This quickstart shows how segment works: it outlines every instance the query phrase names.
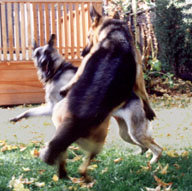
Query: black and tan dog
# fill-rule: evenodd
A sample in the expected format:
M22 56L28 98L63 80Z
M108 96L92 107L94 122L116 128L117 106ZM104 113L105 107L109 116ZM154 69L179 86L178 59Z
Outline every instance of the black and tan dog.
M126 23L121 21L102 17L93 9L91 14L93 21L92 27L97 31L96 35L97 39L90 49L88 54L83 58L82 63L74 77L65 90L70 89L66 97L56 104L53 113L53 121L57 130L55 136L41 152L41 158L50 165L57 164L59 168L59 178L66 176L65 161L66 151L69 145L75 142L88 152L87 158L81 166L80 169L80 173L88 179L86 172L91 159L97 154L99 153L104 143L107 133L109 119L114 112L122 106L127 107L126 102L131 97L133 88L136 80L137 64L135 58L135 48L133 47L132 38ZM143 149L150 148L148 144L152 144L151 140L143 146L140 141L134 141L134 136L131 135L130 137L134 143L140 145ZM116 115L120 118L122 118L122 112ZM124 128L129 128L125 124ZM158 152L161 150L158 146ZM141 104L140 109L143 108ZM127 142L126 138L122 136ZM158 158L156 153L156 159Z
M117 39L120 43L121 41L121 45L126 46L126 34L125 34L122 29L117 32L118 27L120 29L121 27L117 24L122 21L115 19L110 19L112 20L106 22L106 18L101 16L93 7L91 14L94 16L92 20L93 22L89 31L87 44L82 53L82 56L87 58L87 59L98 50L100 46L109 46L108 42L111 38L111 35L113 36L112 38ZM142 99L146 116L147 119L152 120L154 119L155 115L155 113L151 107L149 102L148 95L146 91L142 67L142 61L141 56L134 43L134 42L131 37L131 32L129 32L129 46L131 47L134 58L136 65L136 81L134 85L134 92ZM65 96L67 92L79 78L84 69L87 62L85 60L81 65L78 71L71 81L65 86L61 89L61 94ZM109 48L108 53L113 50ZM101 42L104 40L103 44ZM119 55L121 54L118 51ZM115 40L114 43L116 42Z
M60 94L60 89L69 82L70 79L76 74L77 68L65 61L56 49L54 44L56 36L52 34L49 41L45 46L39 47L35 44L33 55L34 61L38 72L39 80L43 83L45 91L45 97L46 103L41 106L30 109L26 111L11 119L12 122L16 122L24 118L28 118L38 116L46 116L44 115L52 116L53 109L56 103L62 100L63 97ZM161 148L153 141L150 126L149 121L146 117L143 109L143 105L140 99L133 93L127 101L126 99L126 104L121 107L117 112L113 113L113 117L115 117L119 125L119 129L120 135L126 142L137 145L141 147L143 154L147 149L151 149L153 153L153 157L149 163L153 163L157 161L161 154ZM85 55L86 47L83 52Z

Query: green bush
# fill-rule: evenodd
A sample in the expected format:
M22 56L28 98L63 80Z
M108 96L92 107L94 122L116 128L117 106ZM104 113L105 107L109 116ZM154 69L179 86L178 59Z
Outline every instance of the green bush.
M158 41L159 47L159 55L158 57L161 62L162 72L172 72L179 76L184 78L186 77L192 80L192 3L182 3L182 1L174 0L176 1L164 0L156 0L156 18L154 23L156 36Z

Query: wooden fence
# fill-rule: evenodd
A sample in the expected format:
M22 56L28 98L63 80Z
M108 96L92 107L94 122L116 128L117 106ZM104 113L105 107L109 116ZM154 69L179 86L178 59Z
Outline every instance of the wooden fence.
M86 42L86 38L90 23L89 9L91 4L99 11L101 12L102 8L102 0L56 0L58 1L50 0L1 0L0 3L0 105L4 105L28 103L38 103L44 100L43 96L44 92L40 83L37 79L36 71L33 65L32 58L32 52L34 39L41 47L47 42L51 34L54 33L57 35L56 47L65 59L77 65L80 63L80 53Z

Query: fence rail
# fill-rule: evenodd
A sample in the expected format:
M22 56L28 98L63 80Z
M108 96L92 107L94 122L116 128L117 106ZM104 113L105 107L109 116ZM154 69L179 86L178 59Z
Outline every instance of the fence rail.
M80 60L80 53L86 42L86 37L88 29L90 25L90 19L89 12L90 4L93 4L97 9L101 11L102 7L102 0L94 0L90 1L86 0L69 0L65 1L43 0L0 0L0 17L1 15L0 24L0 61L26 61L32 59L32 54L33 44L34 40L41 46L45 44L48 40L51 34L53 33L57 34L56 46L60 53L64 56L66 60Z
M89 7L92 3L100 12L102 8L102 0L54 0L0 0L0 105L8 105L32 103L42 103L44 100L44 91L37 77L37 73L32 61L32 55L33 43L34 39L39 45L44 45L48 40L51 34L54 33L57 35L56 47L66 60L70 61L77 65L80 63L80 53L86 42L86 37L88 29L90 25Z

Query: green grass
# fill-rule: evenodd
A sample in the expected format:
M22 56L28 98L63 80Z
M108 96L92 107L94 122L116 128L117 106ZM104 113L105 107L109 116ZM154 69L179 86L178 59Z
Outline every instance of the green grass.
M110 148L106 148L100 153L92 164L96 164L94 169L88 171L95 181L95 183L92 188L85 188L80 184L74 183L69 179L56 181L51 180L56 173L56 168L47 165L38 158L31 155L31 151L36 148L39 150L40 144L29 144L25 150L21 152L20 149L8 151L0 152L0 191L11 191L14 189L7 186L14 175L18 179L22 174L24 179L36 178L30 185L24 184L24 187L32 191L66 191L71 190L86 191L90 190L97 191L144 191L146 187L154 188L157 187L157 183L154 179L154 174L163 181L167 183L173 182L172 190L183 191L188 191L192 190L192 150L189 150L186 156L179 156L174 158L169 156L164 153L158 164L152 165L151 169L146 169L149 158L139 155L131 155L129 151L125 149L120 150L114 147ZM70 177L80 177L77 172L78 166L81 164L81 160L73 161L72 159L78 155L80 156L84 154L79 150L75 151L69 150L69 159L67 164L68 173ZM44 182L46 186L40 187L36 186L35 182ZM161 170L168 164L169 166L165 174L161 174ZM123 159L116 163L113 161L118 158ZM22 168L29 168L30 170L26 172Z
M77 183L69 179L54 181L52 178L57 172L55 167L48 166L37 157L32 156L31 153L35 148L39 149L43 146L40 142L46 142L50 140L54 133L55 129L50 118L45 117L33 118L13 124L9 122L9 118L11 118L26 110L26 107L0 108L0 140L7 140L6 144L0 141L0 191L146 191L145 187L152 188L156 188L159 184L172 183L172 187L168 190L162 186L161 191L192 191L192 144L191 140L192 134L192 120L191 116L192 98L184 95L174 97L166 95L162 97L152 97L151 100L153 107L156 111L157 117L152 123L154 130L154 138L164 149L163 155L158 163L149 168L147 164L150 159L145 155L132 155L138 150L138 146L132 146L123 141L119 136L118 132L118 128L114 119L111 120L108 136L103 150L92 164L94 164L93 169L88 172L93 178L94 182L93 186ZM68 175L71 177L80 177L78 173L78 167L82 161L83 154L81 150L75 150L69 149L67 165ZM27 148L23 152L18 149L1 152L2 148L8 144L15 144L20 148L20 143L24 143ZM8 187L11 180L15 177L15 180L19 180L22 175L24 183L18 188ZM158 182L154 179L154 175L164 182ZM43 187L38 187L37 182L44 183ZM115 163L114 159L122 158L119 162ZM74 160L78 156L80 156L80 160ZM25 184L27 180L32 182L29 184ZM30 143L34 141L38 143ZM164 174L160 172L164 170Z

